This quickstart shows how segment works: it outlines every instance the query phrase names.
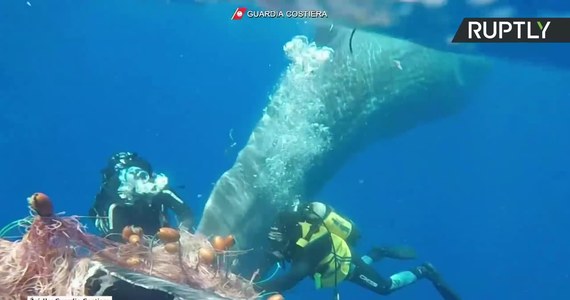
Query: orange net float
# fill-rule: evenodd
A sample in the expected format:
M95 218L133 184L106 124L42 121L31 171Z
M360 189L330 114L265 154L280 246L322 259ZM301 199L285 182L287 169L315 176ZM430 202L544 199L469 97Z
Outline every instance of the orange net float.
M164 244L164 247L165 251L171 254L174 254L179 252L180 251L180 247L179 247L178 243L176 243L170 242L172 243L168 243Z
M129 237L128 242L131 244L139 244L141 240L141 239L138 235L134 234L133 234Z
M130 238L133 234L132 226L125 226L122 231L122 233L121 235L123 240L127 242L128 242Z
M160 228L156 235L163 243L174 243L179 241L180 237L180 233L176 230L172 228L165 227L161 227L163 228Z
M224 240L226 249L228 249L232 248L235 244L235 237L232 235L228 235Z
M212 241L212 245L215 250L218 251L224 251L226 247L225 242L225 240L220 236L215 236Z
M214 249L219 252L225 251L229 249L234 246L235 242L235 239L233 235L229 235L225 237L220 236L216 236L212 239L212 243L211 243Z
M211 265L214 261L216 256L215 252L210 249L204 248L200 248L199 251L199 256L200 262L205 264L207 265Z
M28 197L28 204L39 216L44 217L50 217L54 215L53 206L51 200L47 195L43 193L37 192Z

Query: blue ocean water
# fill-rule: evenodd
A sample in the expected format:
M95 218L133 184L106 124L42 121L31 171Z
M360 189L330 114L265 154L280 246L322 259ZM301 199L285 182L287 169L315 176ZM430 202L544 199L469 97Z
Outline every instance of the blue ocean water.
M44 191L54 199L57 210L85 216L101 181L99 172L111 153L131 149L150 159L156 168L167 173L174 185L185 185L179 191L199 215L216 178L230 167L261 114L267 98L287 63L281 46L294 35L310 31L302 24L263 21L237 24L229 19L235 8L231 5L197 9L194 5L165 5L148 1L56 1L3 1L0 5L0 150L2 171L0 189L4 205L0 217L2 225L28 214L25 198L33 192ZM396 138L378 142L352 159L319 196L356 220L365 233L360 250L379 244L408 244L417 248L422 260L431 261L466 299L567 299L570 264L564 257L570 250L570 241L565 230L570 224L570 157L570 108L569 73L545 68L499 63L482 88L471 95L472 105L455 116L423 125ZM428 283L422 282L388 297L392 299L440 299ZM315 291L308 280L287 295L287 299L332 299L330 291ZM341 299L363 299L376 296L348 283L341 285ZM385 261L376 267L384 275L412 267L416 263Z

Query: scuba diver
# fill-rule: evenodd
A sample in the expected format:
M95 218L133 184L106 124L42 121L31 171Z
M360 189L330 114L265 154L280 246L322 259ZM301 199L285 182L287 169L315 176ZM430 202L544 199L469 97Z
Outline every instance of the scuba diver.
M415 259L415 251L408 247L378 247L371 249L369 253L361 257L356 254L352 245L359 235L352 221L335 212L330 206L319 202L313 202L300 205L293 209L280 212L268 234L270 248L265 262L260 270L260 274L264 274L273 264L278 263L278 269L286 263L290 262L290 271L283 276L273 279L273 275L268 279L256 283L256 289L260 291L281 293L292 288L306 277L312 277L315 283L316 288L334 288L335 299L339 299L337 285L347 280L380 295L388 295L421 279L428 279L445 300L460 300L459 296L449 288L435 268L429 263L425 263L409 270L397 273L386 279L375 271L371 264L384 258L405 259Z
M110 239L117 241L121 239L121 233L124 227L132 225L142 228L145 233L155 233L162 227L169 226L168 219L168 211L171 210L175 215L181 229L191 231L193 224L193 212L184 202L168 185L168 178L162 173L154 173L149 162L132 152L120 152L111 157L106 168L102 170L102 185L88 214L96 219L95 225L102 234Z

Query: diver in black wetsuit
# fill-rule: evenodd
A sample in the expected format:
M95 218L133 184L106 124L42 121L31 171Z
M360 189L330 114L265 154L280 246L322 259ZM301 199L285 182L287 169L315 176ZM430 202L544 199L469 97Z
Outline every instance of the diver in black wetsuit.
M415 258L415 253L407 247L385 247L373 248L367 255L359 257L345 240L346 236L339 231L350 234L345 225L354 223L334 212L330 207L318 202L306 204L300 211L286 211L281 213L269 233L270 249L266 264L261 269L261 275L276 262L281 263L289 262L291 266L289 272L281 277L256 284L256 290L281 293L292 288L306 277L312 277L317 288L334 288L338 300L337 286L344 280L348 280L380 295L388 295L421 279L427 279L431 281L444 300L460 300L459 296L449 288L435 268L430 263L425 263L408 271L399 272L385 279L375 271L371 264L385 258L410 259ZM307 212L317 206L321 208L313 214L319 216L320 222L311 221L307 219ZM343 226L334 228L336 223Z
M121 152L114 155L109 159L108 166L103 171L103 182L92 207L89 212L90 216L96 218L95 225L102 234L114 240L121 240L121 232L125 226L133 225L142 228L145 233L156 233L160 227L169 226L167 213L169 209L175 214L181 229L191 231L193 224L193 214L191 210L184 202L168 185L168 178L163 174L154 174L150 164L135 153L127 152Z

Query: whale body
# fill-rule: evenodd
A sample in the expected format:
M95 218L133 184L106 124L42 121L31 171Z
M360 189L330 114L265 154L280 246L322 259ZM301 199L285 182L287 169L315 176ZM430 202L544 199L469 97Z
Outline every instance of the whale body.
M570 69L570 57L564 54L570 52L570 44L558 43L518 43L512 44L478 43L457 44L451 42L464 17L481 18L549 18L570 16L570 5L566 1L548 0L532 0L516 2L507 0L471 0L461 1L427 0L390 1L382 0L341 1L333 0L310 1L302 0L286 0L282 1L256 0L256 4L262 9L279 10L315 10L326 11L329 16L325 19L313 19L317 22L327 22L352 28L363 29L407 40L436 49L458 53L476 54L513 62L553 68Z
M239 153L233 166L220 177L207 201L198 231L208 235L235 234L239 249L256 249L263 246L265 234L278 210L298 200L315 196L323 186L350 157L374 141L395 136L424 123L451 115L465 107L469 101L465 95L479 84L489 68L489 62L483 58L443 52L384 35L363 31L353 32L346 27L321 28L312 51L319 47L330 50L332 60L316 67L300 58L295 58L280 80L259 122L252 132L246 145ZM302 37L292 39L298 44Z

